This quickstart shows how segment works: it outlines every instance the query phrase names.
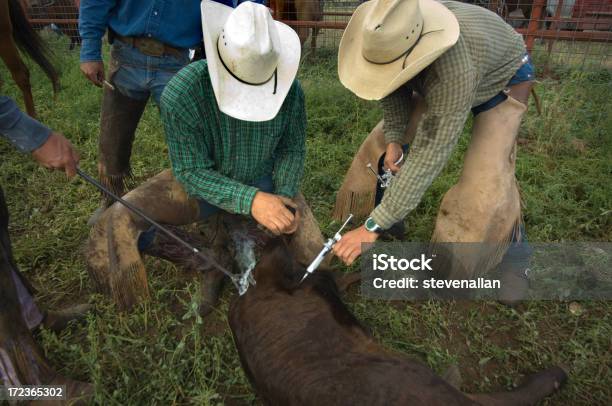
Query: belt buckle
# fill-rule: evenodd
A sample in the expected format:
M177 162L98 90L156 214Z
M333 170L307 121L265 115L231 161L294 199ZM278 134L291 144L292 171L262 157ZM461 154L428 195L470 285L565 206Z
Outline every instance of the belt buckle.
M154 39L146 38L142 38L140 41L139 48L141 52L147 55L159 57L164 55L164 44Z

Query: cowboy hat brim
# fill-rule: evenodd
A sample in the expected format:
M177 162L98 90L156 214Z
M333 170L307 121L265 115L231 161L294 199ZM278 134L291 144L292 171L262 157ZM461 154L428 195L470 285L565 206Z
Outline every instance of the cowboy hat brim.
M271 120L277 115L292 85L298 70L301 52L301 44L295 31L285 24L275 21L281 43L280 56L275 79L274 74L266 83L259 85L250 85L235 78L225 67L220 59L217 47L218 37L228 18L234 9L213 1L202 1L201 7L203 35L209 74L216 100L219 108L223 113L240 120L258 122Z
M415 76L456 43L459 37L459 24L453 13L443 5L433 0L420 0L420 7L423 17L423 31L417 43L405 58L400 58L387 64L379 64L370 62L363 57L362 53L364 21L369 12L375 5L376 1L371 0L359 6L353 14L341 39L338 57L338 72L341 83L359 97L368 100L379 100L390 94Z

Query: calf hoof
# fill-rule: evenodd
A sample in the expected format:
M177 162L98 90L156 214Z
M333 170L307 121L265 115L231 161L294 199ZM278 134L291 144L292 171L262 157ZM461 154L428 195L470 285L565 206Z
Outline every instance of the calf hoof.
M46 311L42 324L45 329L58 333L66 329L71 322L81 323L85 321L87 314L92 310L92 306L88 304L82 304L64 309L60 311Z
M202 286L200 292L200 302L198 308L198 312L201 317L206 317L217 307L222 290L225 275L217 271L209 271L204 274L202 278Z

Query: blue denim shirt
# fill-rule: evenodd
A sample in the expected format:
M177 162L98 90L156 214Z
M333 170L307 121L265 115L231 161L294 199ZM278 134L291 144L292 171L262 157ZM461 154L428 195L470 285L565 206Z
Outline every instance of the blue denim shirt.
M0 134L10 140L17 148L23 152L30 152L42 146L47 140L51 133L50 129L21 111L13 100L5 96L0 96Z
M102 39L108 26L121 36L148 36L171 46L179 48L194 48L202 39L200 0L152 0L148 1L136 0L82 0L80 5L79 18L79 30L82 41L80 58L81 62L94 61L102 61ZM216 0L221 3L234 8L242 0ZM263 3L263 0L257 0L256 3Z

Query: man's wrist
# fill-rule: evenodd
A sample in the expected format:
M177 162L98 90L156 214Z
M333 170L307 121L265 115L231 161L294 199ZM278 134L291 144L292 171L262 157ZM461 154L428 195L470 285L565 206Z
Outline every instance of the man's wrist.
M102 39L82 39L80 58L80 63L91 62L101 62L103 61L101 49L102 49Z
M394 224L401 220L396 218L393 213L387 210L386 206L383 202L376 207L372 212L370 216L371 216L374 221L384 230L391 228Z
M252 210L252 205L256 195L259 190L255 187L244 185L238 192L236 212L237 214L250 215Z

